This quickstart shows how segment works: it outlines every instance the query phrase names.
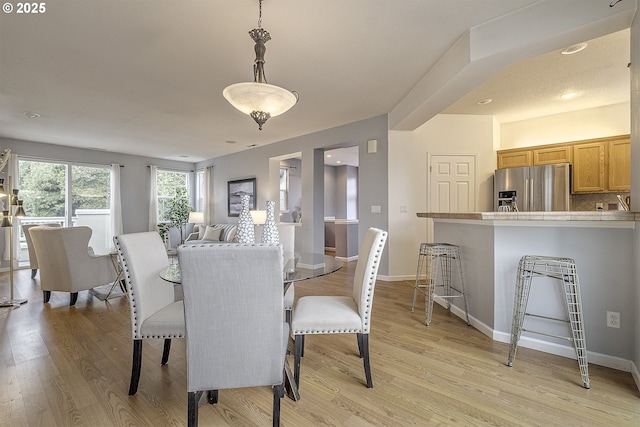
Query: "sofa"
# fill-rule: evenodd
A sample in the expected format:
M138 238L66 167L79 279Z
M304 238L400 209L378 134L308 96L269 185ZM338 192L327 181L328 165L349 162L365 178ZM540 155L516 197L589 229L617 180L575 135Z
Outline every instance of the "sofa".
M191 244L215 242L219 242L232 243L237 242L236 236L237 224L233 223L234 224L216 224L205 226L199 226L199 230L189 234L185 240L184 244Z

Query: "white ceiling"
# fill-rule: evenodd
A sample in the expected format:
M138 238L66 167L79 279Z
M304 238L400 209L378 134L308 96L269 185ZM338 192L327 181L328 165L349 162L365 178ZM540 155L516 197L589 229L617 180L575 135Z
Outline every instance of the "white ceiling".
M253 43L247 32L257 26L258 0L216 0L92 1L58 0L46 3L47 12L37 15L0 14L0 137L12 138L194 162L219 156L384 114L391 112L468 29L530 5L538 5L541 0L321 0L264 0L262 26L272 34L267 45L265 70L269 82L299 92L301 101L289 112L268 121L260 132L253 120L232 108L221 95L224 86L253 79ZM530 64L515 64L447 109L446 113L495 114L499 120L515 120L562 111L549 105L549 97L565 87L576 86L582 94L570 103L559 104L568 109L580 109L579 102L589 99L590 104L623 102L621 87L626 83L626 100L629 96L628 79L623 83L629 52L628 33L615 35L614 43L594 41L585 51L570 57L560 70L546 63L560 60L553 52ZM474 102L489 96L496 101L479 110ZM24 112L35 112L41 117L30 120ZM597 88L598 99L588 96ZM588 0L602 2L607 9L609 0Z

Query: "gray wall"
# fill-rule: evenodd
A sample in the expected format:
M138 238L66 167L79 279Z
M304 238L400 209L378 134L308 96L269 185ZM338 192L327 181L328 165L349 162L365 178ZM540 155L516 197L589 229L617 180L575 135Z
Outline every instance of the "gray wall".
M336 168L333 166L325 165L324 170L324 184L325 188L324 197L324 217L336 217L335 195L336 181Z
M198 168L213 165L212 221L218 223L237 221L227 216L226 201L226 183L230 180L257 177L258 206L263 207L267 200L276 200L278 194L271 194L269 179L269 158L281 157L291 153L302 152L302 206L303 218L302 227L296 231L297 235L296 240L302 242L300 250L322 252L324 247L324 150L355 145L359 145L359 178L358 191L359 235L358 242L362 241L364 234L369 227L377 227L388 231L388 119L385 115L251 149L198 164ZM367 154L366 144L369 139L378 139L378 153ZM388 255L385 249L379 273L385 276L388 272ZM373 205L381 207L381 213L370 213Z

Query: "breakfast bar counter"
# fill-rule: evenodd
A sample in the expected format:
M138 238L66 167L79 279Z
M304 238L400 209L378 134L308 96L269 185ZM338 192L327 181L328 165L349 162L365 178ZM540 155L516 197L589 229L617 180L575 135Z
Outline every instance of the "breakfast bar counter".
M518 263L523 255L537 255L573 258L576 262L581 289L589 362L617 369L628 371L633 360L634 324L634 275L633 236L637 231L636 220L640 220L640 213L621 211L594 211L590 212L481 212L459 213L416 213L419 218L431 218L434 223L434 241L460 246L471 324L485 334L497 341L509 343ZM549 283L543 283L531 291L528 307L529 311L557 318L566 318L565 307L558 289ZM523 333L519 345L576 359L575 352L570 342L552 337ZM567 325L556 325L546 321L541 329L554 331L561 336L567 336ZM607 311L620 313L620 328L607 328ZM461 318L464 314L458 305L451 310Z

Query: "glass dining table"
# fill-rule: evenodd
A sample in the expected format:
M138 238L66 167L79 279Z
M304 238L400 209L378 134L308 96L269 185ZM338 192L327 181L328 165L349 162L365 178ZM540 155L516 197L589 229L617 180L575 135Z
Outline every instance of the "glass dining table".
M307 280L320 277L334 272L338 270L343 266L343 262L325 254L321 253L295 252L293 253L284 252L283 277L284 293L292 283L299 281ZM159 275L163 279L176 285L182 284L180 267L179 262L172 264L160 271ZM288 363L285 363L285 388L287 396L295 401L299 400L300 396L298 391L290 369Z
M285 291L289 284L298 281L308 280L330 274L338 270L343 266L343 262L335 259L335 257L326 255L322 253L298 252L291 253L285 251L284 258L283 280L285 287ZM175 284L181 284L181 274L179 262L170 265L161 271L159 274L162 279Z

